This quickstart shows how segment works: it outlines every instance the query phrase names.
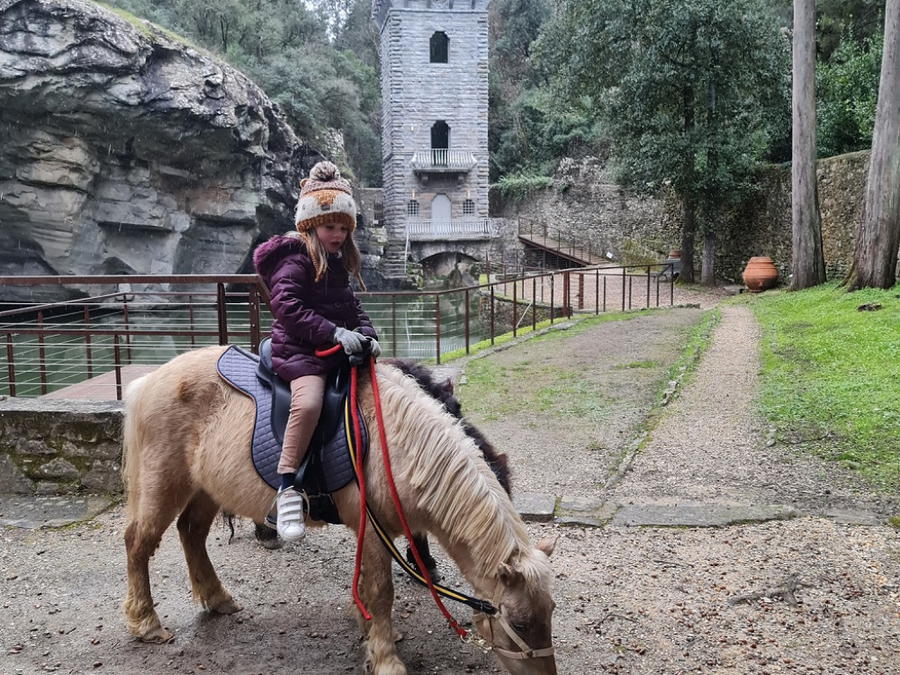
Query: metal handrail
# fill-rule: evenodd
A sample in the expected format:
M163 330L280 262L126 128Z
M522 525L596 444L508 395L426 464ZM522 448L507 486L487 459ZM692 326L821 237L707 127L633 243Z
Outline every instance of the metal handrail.
M4 287L28 286L60 286L75 297L54 302L17 303L0 311L0 394L27 396L47 394L68 385L115 374L115 398L120 398L128 366L156 366L183 351L207 344L242 343L255 351L269 329L268 292L258 275L136 275L94 276L62 276L0 277L0 298ZM484 283L463 288L422 291L368 292L357 294L377 328L385 356L431 357L439 364L446 353L459 349L469 354L473 343L488 339L491 345L500 334L523 332L527 317L533 331L542 320L554 322L577 312L606 312L611 306L621 310L653 307L652 288L656 288L655 306L660 306L661 279L654 266L552 270L528 270L516 265L511 273L495 263ZM107 288L127 285L127 291L97 293L95 287ZM674 304L670 275L668 304ZM615 301L621 284L621 302Z

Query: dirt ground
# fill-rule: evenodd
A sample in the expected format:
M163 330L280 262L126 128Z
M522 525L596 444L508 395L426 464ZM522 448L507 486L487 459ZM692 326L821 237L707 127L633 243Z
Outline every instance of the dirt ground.
M514 490L639 503L648 496L630 485L631 476L677 502L678 486L653 482L661 470L649 460L660 457L682 423L739 453L725 457L736 468L744 455L765 455L740 480L749 486L742 496L766 495L803 506L804 515L792 519L714 528L605 526L600 528L529 522L534 541L549 532L560 535L554 559L554 633L560 674L803 673L894 675L900 672L900 543L896 531L877 520L896 506L892 500L857 492L851 481L812 462L796 461L766 443L766 431L736 399L734 410L700 392L692 404L694 388L728 386L722 373L734 370L754 376L754 363L735 360L741 352L729 345L702 358L696 374L663 413L618 486L603 487L641 434L688 334L704 317L699 309L669 309L526 342L486 357L502 365L502 387L519 394L556 371L577 380L599 409L589 414L534 407L494 419L487 406L465 400L465 383L460 388L465 410L478 411L472 418L497 448L510 455ZM363 648L349 607L354 547L352 534L337 526L312 533L303 545L268 551L254 541L252 522L239 522L233 540L223 524L210 538L210 554L222 580L245 609L232 616L211 615L192 603L183 557L171 528L151 564L151 579L160 617L176 638L166 645L144 645L125 633L121 612L125 573L122 509L119 505L88 523L52 530L3 529L0 535L0 674L50 673L183 674L362 673ZM503 673L497 660L457 641L426 592L406 580L395 566L395 624L403 636L398 648L411 673ZM701 443L676 446L691 479L719 494L724 471L713 462L689 463L693 449L710 453ZM851 526L815 511L834 502L847 509L858 505L879 522ZM441 562L446 584L464 587L448 562ZM469 618L465 607L447 606L461 620Z

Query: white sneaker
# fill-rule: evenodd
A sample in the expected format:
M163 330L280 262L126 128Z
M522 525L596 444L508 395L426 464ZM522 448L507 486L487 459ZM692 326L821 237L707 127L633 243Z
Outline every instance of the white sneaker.
M280 538L287 542L298 542L305 538L306 532L303 497L293 487L279 491L276 497L277 515L277 531Z

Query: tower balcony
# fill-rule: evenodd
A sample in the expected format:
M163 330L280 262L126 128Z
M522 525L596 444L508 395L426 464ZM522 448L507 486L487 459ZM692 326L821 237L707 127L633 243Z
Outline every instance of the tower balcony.
M427 219L406 219L406 232L408 241L470 240L481 240L490 239L492 235L491 219L481 218L466 218L462 219L431 220Z
M477 159L470 151L462 150L452 150L444 148L432 148L432 149L416 151L413 156L411 163L413 171L418 174L439 173L450 173L457 174L470 172L477 164Z

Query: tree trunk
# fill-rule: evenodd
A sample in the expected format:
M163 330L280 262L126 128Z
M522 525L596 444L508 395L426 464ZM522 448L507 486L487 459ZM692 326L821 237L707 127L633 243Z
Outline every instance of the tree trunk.
M823 283L826 279L821 227L817 196L816 164L815 57L815 0L793 0L794 23L793 44L792 124L792 273L791 290L799 290Z
M715 243L715 234L707 229L704 234L703 239L703 245L701 261L701 284L712 286L715 285L715 267L714 263Z
M694 190L694 162L693 149L689 148L684 156L682 183L684 187L682 196L683 216L682 224L681 267L679 278L683 283L694 283L695 279L693 262L694 258L694 246L696 230L695 214L696 208L696 202ZM682 89L683 102L684 130L686 138L695 128L694 91L692 84L686 84Z
M687 191L683 197L683 209L680 268L679 281L686 283L694 283L695 279L693 261L696 226L695 221L695 199L692 191Z
M870 163L862 217L858 226L852 268L845 283L852 290L867 287L888 289L895 284L900 234L900 0L886 0L884 47Z

